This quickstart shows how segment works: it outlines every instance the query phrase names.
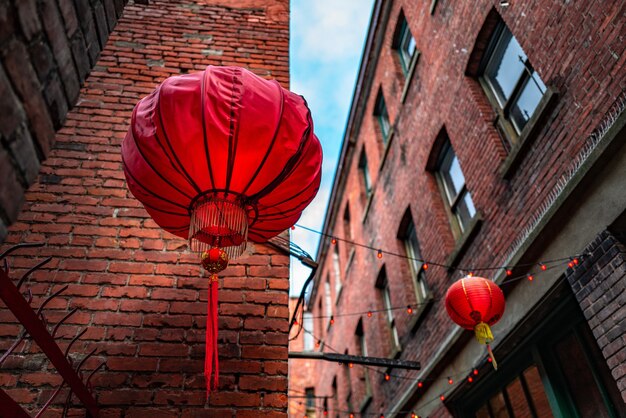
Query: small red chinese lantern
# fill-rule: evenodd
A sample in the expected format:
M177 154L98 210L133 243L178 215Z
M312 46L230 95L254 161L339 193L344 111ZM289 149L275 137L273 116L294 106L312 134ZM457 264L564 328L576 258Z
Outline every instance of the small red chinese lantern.
M265 80L242 68L209 66L202 72L168 78L151 94L140 101L134 109L130 127L122 145L123 166L129 189L160 227L172 234L189 239L190 250L200 252L202 266L210 273L206 341L205 373L208 389L217 387L218 377L217 334L217 305L218 273L226 268L230 260L243 254L247 241L264 242L295 224L302 212L315 196L320 186L322 154L320 143L314 134L310 112L303 98L282 88L276 81Z
M494 340L490 327L499 321L503 314L505 307L505 301L503 292L494 282L485 278L473 276L461 279L451 285L446 294L445 305L449 316L458 325L469 330L474 330L477 340L482 344L486 344L493 366L497 370L497 364L489 344Z

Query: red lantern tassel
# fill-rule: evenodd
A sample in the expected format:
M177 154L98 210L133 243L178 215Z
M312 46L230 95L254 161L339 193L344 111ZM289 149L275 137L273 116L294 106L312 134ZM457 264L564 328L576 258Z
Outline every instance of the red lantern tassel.
M206 325L205 348L205 368L204 372L206 384L206 392L208 397L211 390L217 389L219 377L219 366L217 345L218 335L218 278L216 274L212 274L209 284L208 298L207 321ZM211 382L211 375L213 372L213 379Z

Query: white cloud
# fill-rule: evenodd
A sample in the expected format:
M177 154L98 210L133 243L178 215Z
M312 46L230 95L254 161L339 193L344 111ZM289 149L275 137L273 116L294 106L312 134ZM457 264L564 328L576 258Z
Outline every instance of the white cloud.
M300 44L298 50L294 51L299 58L313 57L321 61L333 61L361 52L363 41L363 33L358 29L366 25L371 12L371 3L363 0L292 0L292 32L298 32Z

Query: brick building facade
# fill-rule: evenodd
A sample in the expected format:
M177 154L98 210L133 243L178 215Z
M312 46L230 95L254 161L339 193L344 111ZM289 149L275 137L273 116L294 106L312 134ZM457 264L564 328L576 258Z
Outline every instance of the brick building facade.
M88 329L72 350L80 356L95 348L97 354L83 367L89 371L105 360L106 366L91 379L102 417L283 417L287 410L287 337L289 258L272 247L256 244L253 254L224 270L220 286L219 350L221 371L219 390L206 399L203 371L207 290L208 284L195 255L186 251L187 242L162 231L127 190L121 165L120 148L134 104L168 76L203 70L206 65L239 65L289 87L289 0L215 0L155 1L71 0L17 1L0 4L0 67L2 146L0 150L0 239L2 250L15 243L44 242L44 248L21 250L9 259L14 279L44 257L54 258L26 284L33 292L35 306L66 283L69 288L45 308L46 317L54 324L72 308L80 309L60 330L62 348L82 329ZM33 343L27 342L19 355L11 356L0 369L0 387L32 413L42 406L61 381ZM0 308L0 348L9 348L20 329L10 311ZM58 396L49 416L60 415L65 396ZM76 402L77 414L84 413Z
M323 351L420 361L419 372L319 363L297 390L312 389L317 403L310 415L410 417L414 414L431 417L556 416L624 416L626 396L624 222L626 206L626 111L625 5L619 1L594 2L492 1L459 2L443 0L429 2L376 0L345 135L318 256L320 266L308 301L313 333ZM493 328L496 338L492 345L501 367L495 373L486 360L486 349L448 318L443 303L448 286L471 271L499 282L508 300L504 318ZM585 253L579 264L568 265L567 257ZM478 270L480 266L502 266L494 270ZM543 271L541 261L563 259L548 264Z

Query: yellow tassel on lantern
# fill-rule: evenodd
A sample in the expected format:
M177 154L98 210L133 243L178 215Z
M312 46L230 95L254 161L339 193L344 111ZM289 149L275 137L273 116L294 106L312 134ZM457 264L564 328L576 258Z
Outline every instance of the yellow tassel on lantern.
M489 325L483 322L479 322L474 328L475 335L477 340L482 344L487 344L491 342L494 338Z
M494 355L489 344L493 341L494 338L489 325L483 322L479 322L474 328L475 335L477 340L482 344L486 344L487 346L489 357L491 358L491 362L495 370L497 370L497 363Z

